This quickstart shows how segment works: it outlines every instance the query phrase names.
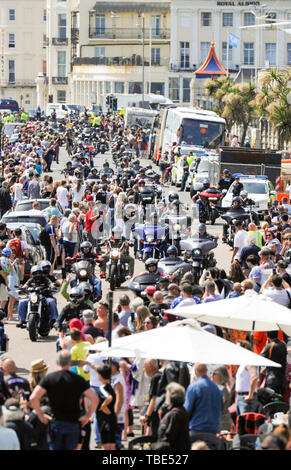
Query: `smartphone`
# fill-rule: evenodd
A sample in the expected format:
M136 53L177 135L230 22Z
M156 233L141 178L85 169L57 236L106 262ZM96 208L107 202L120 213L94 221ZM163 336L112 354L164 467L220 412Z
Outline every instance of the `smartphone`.
M272 270L274 275L278 273L277 272L275 268L272 269L274 270Z
M206 271L205 275L206 273L206 277L209 277L210 276L210 272L208 271Z

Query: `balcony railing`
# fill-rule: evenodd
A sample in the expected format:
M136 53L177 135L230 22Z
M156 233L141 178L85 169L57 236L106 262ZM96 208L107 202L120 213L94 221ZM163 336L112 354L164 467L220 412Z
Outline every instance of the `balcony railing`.
M73 62L73 65L94 65L115 66L142 66L143 64L142 56L138 55L134 55L130 57L76 57ZM144 66L148 66L157 67L162 66L167 67L169 64L168 60L164 59L157 60L150 62L147 57L144 61Z
M36 82L32 79L15 79L15 77L11 76L10 75L9 79L4 79L0 80L0 87L23 87L21 88L27 87L31 88L32 87L36 87Z
M68 83L68 77L52 77L52 84L57 85L67 85Z
M56 46L67 46L68 44L68 38L62 38L58 37L56 38L52 38L52 44Z
M142 40L143 36L142 28L106 28L93 26L89 26L89 39L103 39L132 40ZM159 40L170 40L170 29L155 29L145 28L144 33L144 39L148 40L151 39L152 41Z

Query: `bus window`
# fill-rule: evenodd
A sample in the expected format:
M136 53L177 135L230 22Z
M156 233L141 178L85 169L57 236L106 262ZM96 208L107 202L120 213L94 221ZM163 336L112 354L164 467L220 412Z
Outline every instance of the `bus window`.
M187 118L184 118L182 121L180 134L179 139L179 143L183 143L187 145L194 145L201 146L209 148L214 148L221 144L224 134L224 125L220 123L208 121L204 121Z

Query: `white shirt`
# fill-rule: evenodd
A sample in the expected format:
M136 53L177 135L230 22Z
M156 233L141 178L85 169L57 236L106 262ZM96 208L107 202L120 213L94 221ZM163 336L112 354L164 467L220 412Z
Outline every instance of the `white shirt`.
M19 440L15 431L12 429L1 426L0 427L0 450L20 450L20 445Z
M117 383L120 383L122 385L123 391L123 403L119 414L117 417L117 422L120 423L125 423L126 405L126 385L125 380L123 376L119 371L118 373L114 375L111 378L112 385L113 389L114 387Z
M268 289L264 289L263 294L268 297L269 297L274 301L288 308L291 297L291 289L284 289L266 288ZM288 291L290 298L290 300L288 296L287 291Z
M99 381L97 372L92 368L90 366L84 365L83 368L84 372L88 372L90 373L90 377L89 382L90 380L90 386L96 387L100 387L102 385L102 381ZM89 354L86 360L92 364L96 366L103 366L105 361L109 359L101 355L102 354L98 352L93 354Z
M77 186L75 183L72 188L72 200L74 201L81 202L83 198L85 193L86 187L85 185L81 185L81 186L78 192L77 191Z
M247 245L247 240L248 234L244 229L237 231L234 237L234 248L238 248L238 250L234 258L236 261L236 259L240 259L240 256L242 248Z
M59 202L63 209L67 207L68 207L69 203L68 202L68 190L64 187L62 186L57 188L57 192L56 193L58 202Z

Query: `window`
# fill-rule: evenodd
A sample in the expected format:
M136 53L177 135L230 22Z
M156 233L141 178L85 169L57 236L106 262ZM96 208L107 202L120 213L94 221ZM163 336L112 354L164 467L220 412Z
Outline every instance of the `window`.
M57 56L57 67L58 77L62 77L62 78L66 77L66 52L64 51L58 51Z
M183 78L183 100L181 101L188 103L190 102L190 86L191 78Z
M177 77L169 77L169 97L172 101L179 102L179 95L180 97L179 88L179 78Z
M9 33L9 48L15 48L15 34L13 33Z
M15 21L15 9L9 9L9 20L11 21Z
M244 43L244 65L254 65L254 43Z
M207 27L211 26L211 13L209 12L202 12L201 15L201 25Z
M97 59L97 64L105 64L105 47L100 46L96 46L98 47L95 47L95 56Z
M287 46L287 64L290 65L291 65L291 43L288 43Z
M105 16L104 14L102 15L97 15L96 18L96 34L99 36L104 36L105 34Z
M160 65L160 48L152 48L151 51L151 64L154 65Z
M269 65L273 66L276 65L276 43L266 43L265 46L266 61L270 62L269 63Z
M152 31L152 36L160 36L161 34L161 16L159 15L152 15L151 19Z
M133 93L141 94L142 92L142 82L129 82L128 87L129 85L129 92L130 94Z
M183 69L188 69L190 66L190 43L188 42L180 42L180 68Z
M124 82L114 82L114 93L124 93Z
M148 92L156 94L164 95L165 94L164 87L164 83L162 82L151 82L150 87L150 91L149 88L149 83L147 88L148 90Z
M9 69L9 83L15 83L15 61L13 60L9 60L9 65L8 63Z
M229 47L227 42L223 42L222 45L222 61L224 66L231 63L232 61L232 46L229 45ZM228 58L227 55L227 46L228 48Z
M233 25L233 13L227 12L225 13L223 13L222 21L223 27L232 27Z
M111 83L110 81L106 81L105 84L105 92L106 94L110 94L111 92Z
M67 21L66 14L58 14L58 38L65 39L66 39L67 35L66 30L67 29L66 27Z
M203 64L205 61L208 55L210 46L210 42L201 42L200 47L200 64Z
M66 91L64 90L58 90L57 93L57 102L60 103L65 103L66 101Z
M246 12L245 14L244 12L244 26L248 26L256 24L255 23L255 16L254 14L250 12Z

